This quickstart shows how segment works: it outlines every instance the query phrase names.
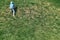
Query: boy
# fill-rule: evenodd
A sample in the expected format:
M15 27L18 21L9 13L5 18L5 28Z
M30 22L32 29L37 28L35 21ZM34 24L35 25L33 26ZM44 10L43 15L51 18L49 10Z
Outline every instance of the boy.
M15 15L15 6L13 2L11 0L10 4L10 8L13 14L14 17Z

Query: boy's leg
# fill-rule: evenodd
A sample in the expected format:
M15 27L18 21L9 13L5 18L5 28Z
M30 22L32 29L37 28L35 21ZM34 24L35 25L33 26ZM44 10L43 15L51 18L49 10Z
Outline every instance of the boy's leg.
M13 8L13 17L15 14L15 10Z

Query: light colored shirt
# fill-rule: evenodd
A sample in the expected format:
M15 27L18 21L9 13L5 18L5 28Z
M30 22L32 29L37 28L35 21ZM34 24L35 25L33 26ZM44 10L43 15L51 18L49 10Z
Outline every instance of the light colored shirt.
M10 3L10 9L14 9L15 5L14 7L14 3Z

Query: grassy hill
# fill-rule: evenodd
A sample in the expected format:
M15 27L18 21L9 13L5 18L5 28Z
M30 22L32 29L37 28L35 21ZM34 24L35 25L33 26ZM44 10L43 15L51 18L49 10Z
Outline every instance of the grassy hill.
M9 4L10 0L0 0L0 40L60 40L60 9L57 8L52 4L54 2L53 0L51 4L51 2L47 0L13 0L17 6L18 7L17 10L15 18L14 16L13 18L12 14L9 9Z

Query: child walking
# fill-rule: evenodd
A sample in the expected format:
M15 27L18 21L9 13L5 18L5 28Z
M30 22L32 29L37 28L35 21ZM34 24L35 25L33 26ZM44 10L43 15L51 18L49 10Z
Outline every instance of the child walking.
M10 4L10 8L13 15L14 17L15 15L15 6L14 2L11 1Z

